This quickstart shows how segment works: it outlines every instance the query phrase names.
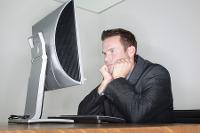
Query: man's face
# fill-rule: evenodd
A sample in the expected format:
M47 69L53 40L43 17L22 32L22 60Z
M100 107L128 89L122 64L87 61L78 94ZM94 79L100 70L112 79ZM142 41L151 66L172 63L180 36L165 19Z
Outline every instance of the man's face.
M105 64L108 68L108 72L112 74L113 71L114 63L119 59L125 58L130 59L130 57L128 53L128 50L125 51L124 47L121 43L120 38L120 36L112 36L114 37L110 37L104 40L102 44L102 52L104 55L104 60Z

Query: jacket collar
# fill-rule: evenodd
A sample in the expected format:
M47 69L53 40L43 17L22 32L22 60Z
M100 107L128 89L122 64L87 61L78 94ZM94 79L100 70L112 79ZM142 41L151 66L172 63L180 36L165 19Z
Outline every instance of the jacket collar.
M141 56L137 55L136 55L135 59L136 63L128 80L130 82L132 83L130 84L136 84L136 83L140 77L144 70L146 68L149 61L144 60Z

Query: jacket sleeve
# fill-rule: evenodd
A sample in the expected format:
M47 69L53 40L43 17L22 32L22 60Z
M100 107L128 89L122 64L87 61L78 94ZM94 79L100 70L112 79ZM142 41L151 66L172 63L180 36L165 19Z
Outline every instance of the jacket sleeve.
M127 121L133 123L143 122L147 121L151 118L153 114L157 113L163 109L168 107L170 103L168 101L172 101L171 96L171 85L170 76L168 72L165 68L156 67L145 75L140 81L141 83L142 81L142 86L140 86L142 91L139 93L135 91L135 86L130 83L130 82L123 78L120 78L116 79L109 83L104 93L115 105L121 113L125 116Z
M96 87L95 89L83 99L79 105L78 110L78 115L103 115L104 111L104 107L103 102L105 100L105 96L103 94L102 96L98 94L97 89Z

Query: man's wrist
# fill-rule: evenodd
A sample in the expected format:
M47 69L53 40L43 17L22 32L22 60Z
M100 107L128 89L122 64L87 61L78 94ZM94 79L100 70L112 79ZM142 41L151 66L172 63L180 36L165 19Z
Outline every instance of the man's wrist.
M103 80L101 83L101 84L98 89L98 94L99 94L103 93L107 86L110 82L112 80Z
M107 86L107 84L108 84L112 81L110 80L103 80L101 84L104 84L102 85Z

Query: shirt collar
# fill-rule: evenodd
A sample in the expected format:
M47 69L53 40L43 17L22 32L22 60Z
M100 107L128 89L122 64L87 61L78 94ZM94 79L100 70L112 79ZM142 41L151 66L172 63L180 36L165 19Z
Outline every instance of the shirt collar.
M129 79L134 67L129 71L129 72L126 78L127 81Z

